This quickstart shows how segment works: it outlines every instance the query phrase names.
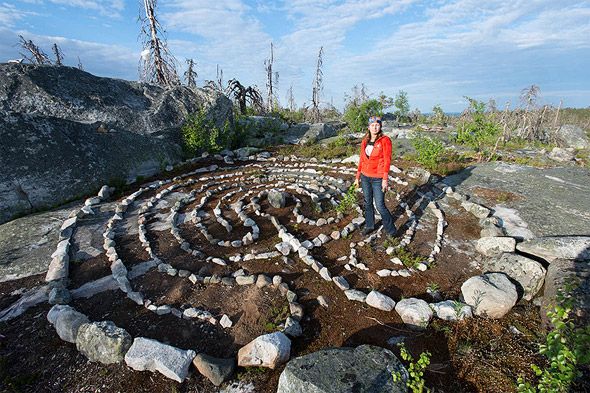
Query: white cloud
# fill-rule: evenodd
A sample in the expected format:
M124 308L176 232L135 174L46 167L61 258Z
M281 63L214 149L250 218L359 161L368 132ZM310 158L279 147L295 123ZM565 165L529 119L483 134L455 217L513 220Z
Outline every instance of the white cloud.
M16 8L14 5L7 3L0 3L0 27L13 27L16 22L23 19L28 16L35 15L35 13L21 10Z
M199 2L197 7L192 0L172 0L161 11L161 21L168 31L178 31L195 35L197 41L205 40L202 45L178 41L170 41L171 48L182 44L189 51L181 56L186 57L192 57L213 73L207 72L207 79L213 79L215 75L215 65L219 64L223 69L227 77L236 77L249 85L263 78L263 61L268 54L271 37L264 32L261 22L251 15L252 9L241 1L233 0L223 0L219 1L209 0Z
M88 10L97 11L101 16L105 16L113 18L121 18L121 13L125 7L125 0L107 0L103 1L99 0L20 0L26 3L35 4L52 4L61 5L74 8L79 8Z

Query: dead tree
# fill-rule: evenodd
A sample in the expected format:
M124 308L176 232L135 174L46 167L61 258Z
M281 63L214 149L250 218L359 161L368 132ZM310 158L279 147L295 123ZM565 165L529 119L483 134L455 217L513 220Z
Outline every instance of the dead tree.
M313 83L312 90L311 118L312 121L319 122L320 120L320 112L319 108L320 102L320 96L323 89L323 74L322 70L323 60L323 47L320 47L316 67L316 71Z
M294 112L295 110L295 102L293 94L293 86L291 85L287 93L287 98L288 108L290 112Z
M186 59L186 62L188 66L187 71L185 71L184 76L186 82L188 87L192 88L196 88L196 80L198 76L198 75L195 69L196 68L196 64L193 59Z
M275 102L275 98L274 89L278 87L279 72L273 72L274 54L273 45L271 41L270 48L270 58L264 61L265 69L267 76L266 86L267 88L267 112L272 112Z
M233 95L233 97L238 104L241 114L245 114L247 109L247 101L249 100L252 106L258 108L259 111L262 111L264 106L264 101L261 95L256 86L250 86L246 87L240 83L237 79L233 79L228 82L228 92Z
M83 72L84 68L81 61L79 55L78 57L78 66L77 64L78 69L82 70Z
M55 65L60 66L64 65L63 64L63 61L62 63L64 57L63 53L56 43L54 43L52 47L52 50L54 54L55 58Z
M143 49L140 64L140 76L142 81L156 84L168 87L177 85L180 83L176 67L176 60L168 49L164 30L156 17L156 10L157 0L143 0L143 5L145 12L145 16L140 15L139 19L142 23L141 35L143 39Z
M40 64L38 65L47 64L51 64L51 61L45 52L36 45L34 44L32 40L27 40L21 35L19 35L20 40L19 44L24 51L28 51L29 55L25 53L20 52L20 54L30 62L34 64Z

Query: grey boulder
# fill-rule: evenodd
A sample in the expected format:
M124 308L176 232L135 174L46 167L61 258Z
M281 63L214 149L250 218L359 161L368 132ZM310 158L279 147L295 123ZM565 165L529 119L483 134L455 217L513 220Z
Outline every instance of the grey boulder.
M557 139L563 144L569 147L577 149L584 149L590 147L590 142L587 135L581 127L573 125L562 125L558 130L556 134Z
M433 312L428 303L423 300L414 298L406 298L408 299L403 299L398 302L395 307L395 311L399 314L403 322L407 325L414 328L423 329L427 327L433 315Z
M475 315L497 319L502 317L510 311L518 299L516 287L504 273L488 273L470 278L462 284L461 289L462 295L466 303L473 308Z
M546 269L538 262L529 258L517 254L509 253L505 253L500 256L492 259L487 262L487 267L489 271L500 272L504 273L518 283L517 290L522 298L528 301L532 300L542 287L545 279Z
M80 326L90 321L87 316L77 311L73 308L69 306L59 305L55 305L50 310L47 317L49 322L54 326L59 337L63 340L71 343L75 343Z
M550 237L541 237L532 239L518 244L516 248L520 252L533 255L544 259L550 262L557 259L567 259L583 261L590 260L590 236L554 236Z
M286 193L281 191L274 190L270 190L267 195L268 201L271 206L275 208L281 208L285 207L286 203Z
M216 386L220 386L222 383L230 378L234 372L235 368L235 359L225 359L217 358L201 353L193 359L193 363L199 372L208 379Z
M140 337L136 337L125 356L125 361L128 366L135 370L142 371L146 370L151 371L157 371L165 376L178 382L183 382L187 375L189 367L196 354L193 350L183 350L160 342L156 340Z
M290 355L291 341L283 332L277 332L264 335L258 337L243 347L238 352L238 365L242 367L254 366L259 367L264 367L274 369L281 364L285 363L289 359Z
M132 339L129 333L123 329L118 327L112 321L101 321L99 322L87 323L80 326L76 340L77 349L91 361L98 362L105 364L118 363L123 359L132 342Z
M401 363L391 351L376 346L362 345L356 348L334 348L326 349L293 359L286 366L279 379L277 393L341 393L345 392L398 393L407 392L406 382L407 378L407 372ZM392 376L392 372L399 372L402 377L400 381L394 382Z

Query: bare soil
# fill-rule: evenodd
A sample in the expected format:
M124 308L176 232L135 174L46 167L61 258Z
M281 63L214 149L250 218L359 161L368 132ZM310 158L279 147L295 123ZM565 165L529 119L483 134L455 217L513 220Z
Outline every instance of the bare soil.
M305 311L302 322L303 336L292 340L292 358L324 348L368 344L379 345L399 354L398 348L389 339L402 336L409 350L417 358L422 351L432 352L432 363L425 375L427 385L437 392L514 392L518 375L532 376L531 363L543 364L536 347L543 337L537 308L529 304L518 305L502 320L470 319L456 323L435 320L423 331L412 330L403 324L397 313L377 310L363 303L349 301L333 283L327 282L292 254L286 264L281 257L264 260L254 260L223 266L209 264L182 251L169 231L149 231L148 236L156 255L176 268L197 272L204 267L211 274L227 275L241 267L249 273L280 274L295 292ZM76 299L71 305L95 320L110 320L134 336L148 337L179 347L219 357L236 357L238 349L259 335L278 329L288 307L286 300L274 287L238 286L192 284L187 278L174 277L153 270L132 281L132 286L156 304L165 303L178 308L198 307L210 312L217 318L226 313L235 324L227 330L208 322L179 319L171 315L159 316L132 302L119 291L107 291L86 299ZM0 324L0 391L17 392L217 392L217 388L193 369L185 383L179 384L155 373L134 371L122 364L104 365L90 362L76 350L75 345L61 341L45 317L50 305L44 304L30 309L20 317ZM369 270L345 270L346 261L337 261L338 257L350 255L349 243L364 240L357 230L349 238L336 240L312 250L312 254L335 275L343 275L354 288L366 291L376 289L398 300L404 297L416 297L433 302L426 289L436 283L444 299L458 299L460 286L467 278L480 273L469 254L456 247L473 248L471 243L479 237L479 221L458 207L446 212L445 242L434 266L410 277L377 277L378 269L397 269L385 252L385 237L359 248L359 262L366 264ZM279 239L270 220L248 213L260 227L261 237L254 245L240 249L212 246L190 222L179 226L185 239L208 255L224 258L253 249L259 252L272 251ZM349 211L340 223L321 227L295 223L290 202L284 209L274 209L261 199L262 210L270 213L301 239L312 239L319 234L340 229L356 215ZM70 288L110 274L108 259L103 255L71 265ZM436 219L426 211L420 218L420 225L409 248L412 253L426 257L429 253L436 236ZM239 368L236 378L253 382L257 392L275 392L282 366L275 370ZM117 251L128 268L149 258L136 236L121 233L116 237ZM41 275L15 281L0 283L0 310L19 298L14 291L43 284ZM224 217L236 228L230 236L211 216L208 221L210 234L221 240L237 240L247 232L231 209L223 208ZM386 202L396 219L396 226L404 231L407 218L392 194L388 192ZM299 196L303 203L302 213L312 219L331 216L336 213L314 211L307 196ZM415 190L411 186L397 188L405 200L411 198ZM207 205L209 213L218 201L221 194L211 198ZM321 294L328 300L328 308L320 306L317 298ZM194 204L183 207L182 212L192 211ZM522 334L512 333L511 326L516 327ZM228 204L239 198L239 194L224 203Z

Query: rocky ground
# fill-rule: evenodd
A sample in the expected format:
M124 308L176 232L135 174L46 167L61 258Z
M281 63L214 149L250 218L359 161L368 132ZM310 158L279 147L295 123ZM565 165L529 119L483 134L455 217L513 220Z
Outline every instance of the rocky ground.
M201 159L111 197L107 187L100 197L12 221L0 226L0 385L6 391L62 392L172 391L187 392L296 392L302 379L321 378L326 385L325 375L342 375L341 386L360 386L368 380L379 381L379 391L404 391L390 379L389 360L374 369L384 370L387 379L362 370L363 359L389 359L389 352L359 349L365 343L400 353L397 344L403 342L416 358L423 350L432 352L432 362L425 375L428 386L440 392L511 392L519 375L532 378L531 363L544 364L536 349L544 338L540 306L546 300L545 272L554 291L562 268L585 278L588 255L590 226L587 170L572 168L541 171L534 168L496 163L473 167L447 178L437 178L397 160L386 203L395 216L399 235L390 239L379 231L362 237L362 202L339 212L336 208L354 177L355 167L337 160L327 162L242 151L242 156L229 155ZM332 347L358 347L352 364L335 354L325 355L334 361L313 360L311 364L324 365L320 375L298 374L293 359ZM562 245L541 245L540 236L558 236ZM565 252L578 247L574 256Z

